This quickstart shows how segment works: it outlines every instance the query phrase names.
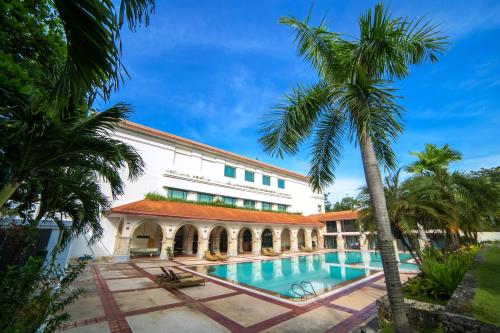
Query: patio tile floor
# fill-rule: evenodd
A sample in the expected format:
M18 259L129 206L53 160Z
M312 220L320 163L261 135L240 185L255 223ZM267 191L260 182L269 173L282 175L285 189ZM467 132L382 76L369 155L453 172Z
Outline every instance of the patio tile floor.
M166 290L162 288L155 288L153 289L144 290L138 291L126 292L118 292L113 295L121 311L125 312L135 310L147 308L155 307L163 305L172 304L182 302L171 293Z
M172 261L146 259L141 261L136 259L128 263L98 263L90 265L83 275L75 282L75 286L90 288L78 300L66 309L72 317L59 331L71 333L90 332L130 333L135 332L230 332L349 332L376 314L375 301L386 293L383 276L377 276L358 285L304 305L286 303L280 300L245 290L233 285L227 285L215 279L209 278L205 286L168 290L159 287L154 281L156 275L161 273L159 267L168 266L179 273L185 269L181 267L209 263L197 258L182 257ZM247 256L230 260L241 261L258 260L258 256ZM402 280L406 280L410 275L402 273Z
M241 294L216 300L204 303L210 308L237 322L241 325L247 327L260 322L282 314L289 311L289 309L272 303L261 300L245 294Z

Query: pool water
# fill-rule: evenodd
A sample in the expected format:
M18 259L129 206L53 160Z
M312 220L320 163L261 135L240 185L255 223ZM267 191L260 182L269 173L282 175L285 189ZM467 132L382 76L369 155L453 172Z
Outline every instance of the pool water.
M291 284L303 281L309 281L317 295L340 287L378 272L382 269L380 254L376 252L344 251L346 252L333 252L260 261L206 266L197 266L193 268L200 272L239 284L286 298L295 298L300 297L291 291ZM399 253L401 263L399 265L402 271L409 270L413 271L417 270L417 265L403 262L412 258L409 254ZM311 290L309 284L306 289Z

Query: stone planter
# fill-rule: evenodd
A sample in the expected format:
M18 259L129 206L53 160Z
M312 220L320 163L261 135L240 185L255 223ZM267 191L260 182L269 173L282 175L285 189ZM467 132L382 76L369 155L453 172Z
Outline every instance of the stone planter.
M421 302L409 299L405 299L406 312L411 326L417 331L428 332L437 330L441 328L443 321L443 315L445 310L444 306ZM376 301L379 323L391 321L389 302L387 296L386 296Z

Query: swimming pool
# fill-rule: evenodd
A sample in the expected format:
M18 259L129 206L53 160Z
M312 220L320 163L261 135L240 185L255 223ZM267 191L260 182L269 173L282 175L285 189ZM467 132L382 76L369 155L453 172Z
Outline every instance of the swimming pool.
M205 274L278 296L291 299L300 298L297 294L292 291L291 287L293 283L299 283L303 281L309 281L317 295L346 285L381 271L382 269L380 254L376 252L344 251L346 252L331 252L311 255L295 256L270 260L192 267L195 271ZM417 271L417 265L404 262L411 258L410 254L400 253L400 271ZM310 290L311 286L307 285L306 289Z

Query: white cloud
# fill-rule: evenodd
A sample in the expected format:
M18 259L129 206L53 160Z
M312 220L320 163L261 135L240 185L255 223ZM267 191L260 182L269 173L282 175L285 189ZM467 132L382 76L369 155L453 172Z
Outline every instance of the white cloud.
M493 154L493 155L473 157L474 158L467 158L457 162L453 164L453 169L457 170L466 171L477 170L481 168L488 168L493 167L500 166L500 154Z
M348 195L352 197L356 197L359 192L359 188L365 185L365 178L347 177L337 178L334 184L325 191L330 193L329 198L332 203L339 201L344 197Z

